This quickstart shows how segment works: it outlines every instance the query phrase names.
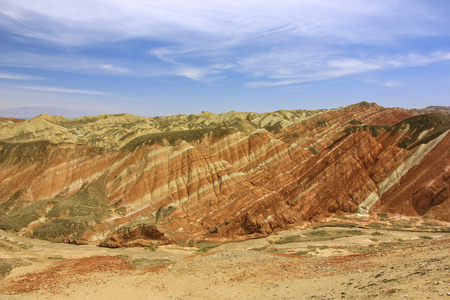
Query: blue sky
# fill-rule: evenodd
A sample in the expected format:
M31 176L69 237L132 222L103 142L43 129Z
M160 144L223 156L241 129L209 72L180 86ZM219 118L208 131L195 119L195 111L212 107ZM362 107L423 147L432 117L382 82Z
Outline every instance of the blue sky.
M450 105L450 1L382 0L378 1L354 0L280 0L216 1L84 0L44 0L34 1L0 0L0 110L32 106L55 107L106 113L126 112L147 116L199 113L206 110L218 113L231 110L264 112L282 109L304 109L333 108L367 100L390 107L420 108L430 105Z

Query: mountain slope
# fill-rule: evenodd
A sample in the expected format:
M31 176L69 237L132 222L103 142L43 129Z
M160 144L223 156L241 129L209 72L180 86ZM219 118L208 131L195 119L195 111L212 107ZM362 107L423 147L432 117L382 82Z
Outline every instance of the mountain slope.
M444 114L419 115L418 111L384 107L365 102L337 109L312 111L298 110L259 114L232 112L217 115L206 111L198 115L146 118L126 114L66 119L62 117L44 115L19 123L6 122L0 124L0 228L26 235L59 242L101 244L107 246L142 246L205 239L237 240L260 236L301 225L338 212L368 214L378 211L389 211L450 221L448 213L449 131L450 118Z

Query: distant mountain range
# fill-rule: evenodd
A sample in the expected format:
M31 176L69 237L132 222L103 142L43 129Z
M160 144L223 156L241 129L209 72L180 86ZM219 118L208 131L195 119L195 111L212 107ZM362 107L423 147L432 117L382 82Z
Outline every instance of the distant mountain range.
M62 116L66 118L73 118L85 116L96 116L105 112L92 111L88 110L76 110L54 107L20 107L6 110L0 110L0 117L22 119L30 119L42 114ZM430 106L420 109L416 109L421 113L450 113L450 106Z
M21 107L5 110L0 110L0 116L2 117L22 119L29 119L37 116L41 114L45 114L62 116L66 118L74 118L82 116L91 116L101 114L96 111L80 110L76 110L54 107Z

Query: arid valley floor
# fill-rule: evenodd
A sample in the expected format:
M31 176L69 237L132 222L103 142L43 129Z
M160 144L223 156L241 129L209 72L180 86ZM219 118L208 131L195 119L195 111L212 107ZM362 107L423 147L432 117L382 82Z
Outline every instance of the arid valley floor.
M152 118L121 114L67 119L59 116L41 115L29 120L0 119L0 299L330 299L429 299L448 298L450 294L450 116L448 107L429 107L423 110L382 107L374 103L362 102L337 109L279 111L264 113L241 112L209 113Z
M1 273L6 276L0 283L0 299L150 299L383 299L446 299L450 293L450 239L448 223L381 214L383 216L361 217L349 215L330 218L326 222L309 228L289 230L263 238L231 243L201 243L192 247L162 246L157 249L139 248L119 248L113 249L88 245L59 244L16 236L0 230L0 243L2 260Z

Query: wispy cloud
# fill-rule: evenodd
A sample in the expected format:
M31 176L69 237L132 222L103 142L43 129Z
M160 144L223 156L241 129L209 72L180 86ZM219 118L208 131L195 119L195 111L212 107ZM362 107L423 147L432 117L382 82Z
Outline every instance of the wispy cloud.
M98 91L89 90L71 89L55 87L32 86L31 86L15 86L16 88L44 92L68 93L75 94L82 94L98 96L106 96L110 95L110 93Z
M273 80L255 81L247 83L247 87L263 87L287 85L313 81L328 80L350 75L361 74L373 71L420 66L446 61L450 61L450 52L436 52L426 55L411 53L401 56L376 57L375 59L353 58L328 58L320 59L315 62L315 68L310 68L308 64L298 64L281 66L277 65L275 66L271 65L269 57L262 57L255 62L249 63L243 62L244 68L251 71L260 77L269 78ZM397 82L396 81L386 82L385 86L398 86ZM269 62L264 65L262 61ZM272 72L275 68L278 72Z
M429 64L450 59L450 53L448 48L439 53L428 49L411 49L411 39L448 37L449 27L449 4L431 5L424 1L391 1L345 0L341 1L315 0L294 1L286 0L211 1L199 0L188 1L176 0L159 1L141 0L88 0L66 1L49 0L31 1L0 0L0 27L20 38L28 38L63 49L59 54L23 53L16 58L8 54L0 55L0 65L21 66L28 63L30 67L63 69L69 71L115 75L140 76L181 76L208 83L219 80L226 71L244 74L250 87L277 86L329 79L381 70ZM130 48L128 56L124 58L120 55L105 59L86 55L83 49L96 49L105 45L137 40L146 42L135 48ZM81 51L76 54L67 55L66 46Z
M387 87L400 87L405 85L405 83L401 81L395 80L380 80L368 79L364 79L363 82L379 85Z
M110 64L104 64L100 66L101 69L112 72L123 73L129 73L130 71L126 68L114 66Z
M35 76L21 75L4 73L0 73L0 79L4 79L19 80L40 80L45 78Z

